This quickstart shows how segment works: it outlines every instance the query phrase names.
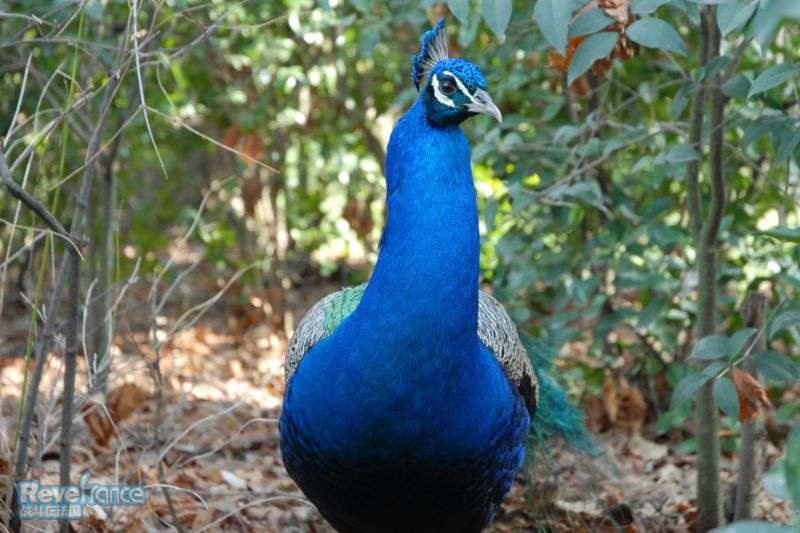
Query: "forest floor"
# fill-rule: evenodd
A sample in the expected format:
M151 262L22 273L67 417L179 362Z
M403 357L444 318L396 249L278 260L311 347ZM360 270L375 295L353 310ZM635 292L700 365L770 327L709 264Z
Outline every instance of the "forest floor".
M232 296L217 301L198 322L168 338L170 319L156 316L157 336L167 339L158 356L164 391L159 399L155 361L143 311L130 304L116 326L112 380L107 399L81 397L81 416L76 420L72 472L73 481L87 473L93 483L145 484L150 488L146 507L94 508L74 527L78 531L161 531L176 519L189 531L332 532L312 505L305 500L284 469L279 453L277 424L284 387L282 361L285 339L271 331L259 310L264 302L251 298L252 310ZM571 452L556 444L521 474L488 531L691 531L696 511L692 496L695 480L693 455L680 453L674 443L657 441L644 425L631 421L643 407L622 393L609 398L585 398L590 420L607 417L606 410L631 411L630 416L614 414L620 424L606 423L596 438L601 452L598 458ZM0 476L8 480L12 455L10 449L22 388L27 317L22 305L4 315L7 343L0 357ZM29 477L54 484L58 477L58 432L61 358L50 358L42 387L43 401L38 420L46 420L48 429L37 449L39 458ZM757 499L757 517L784 523L789 520L789 507L761 491ZM320 287L305 291L295 304L299 315L328 289ZM736 467L727 456L722 461L724 483L729 487ZM778 450L765 443L765 455L769 463L779 456ZM85 390L85 366L80 366L78 390ZM146 301L146 293L135 297L136 287L131 287L132 301ZM164 310L165 315L180 316L180 308ZM53 522L41 522L34 525L52 530ZM171 504L165 499L163 487L169 487ZM188 294L183 310L195 304ZM163 458L161 473L156 459Z

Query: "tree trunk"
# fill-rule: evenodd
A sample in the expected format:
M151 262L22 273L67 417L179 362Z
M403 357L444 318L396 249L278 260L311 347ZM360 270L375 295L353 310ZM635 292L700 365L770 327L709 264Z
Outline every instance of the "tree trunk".
M725 208L726 198L723 153L724 143L724 117L726 101L721 89L721 74L716 74L702 84L704 88L697 93L693 107L692 134L698 153L702 157L702 123L706 103L705 96L709 92L711 109L709 166L711 194L707 204L707 215L703 221L699 183L700 164L690 165L687 183L687 198L692 228L697 247L698 293L698 311L696 329L698 340L716 332L717 276L718 242L720 227ZM718 434L718 414L713 395L714 380L710 380L699 391L696 398L695 431L697 442L697 501L698 509L697 530L703 532L711 530L719 526L723 520L720 494L719 463L720 446ZM701 31L701 66L710 63L719 57L721 36L716 24L716 7L705 7L702 14Z
M743 423L741 434L741 446L736 491L734 514L734 521L747 520L753 518L753 507L756 491L754 481L760 477L760 455L758 447L758 443L762 430L760 419L756 418L753 422ZM763 327L765 319L766 297L761 293L754 291L748 294L742 314L746 325L759 329ZM766 337L762 334L756 341L755 352L766 350ZM743 369L751 374L755 373L754 363L750 357L743 362Z

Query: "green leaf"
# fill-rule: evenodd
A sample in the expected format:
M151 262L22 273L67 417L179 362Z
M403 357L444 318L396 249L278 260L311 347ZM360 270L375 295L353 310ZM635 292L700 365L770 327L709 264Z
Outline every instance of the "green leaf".
M731 336L730 341L729 350L727 354L732 357L735 357L740 354L747 343L758 331L756 328L747 328L737 332Z
M747 23L751 18L757 9L758 5L752 2L747 2L743 0L736 0L719 6L717 12L717 23L723 37Z
M569 37L577 37L597 32L604 29L615 21L607 16L603 10L599 9L592 9L580 15L570 26L569 31Z
M733 382L727 377L722 377L715 381L713 388L713 395L716 402L725 414L733 418L738 419L739 413L739 397Z
M692 357L703 360L713 360L722 358L729 354L731 347L731 341L727 336L719 334L714 334L703 338L698 341L693 350Z
M780 131L780 143L776 152L775 159L777 163L783 162L791 156L800 142L800 130L794 125L788 125Z
M767 350L756 354L752 356L753 362L758 372L766 379L771 382L781 385L790 385L800 381L800 365L789 357L781 353L771 350Z
M619 35L615 32L603 32L591 36L582 42L575 51L569 66L568 75L568 83L570 84L584 73L598 60L607 57L613 50L617 42Z
M479 32L480 22L482 17L478 15L477 11L479 8L474 1L469 3L471 4L471 10L467 20L463 21L458 33L458 42L461 47L467 47L475 40Z
M607 209L603 203L602 196L602 192L597 182L592 179L580 181L566 188L558 194L562 197L586 204L594 206L602 210Z
M634 0L631 5L631 13L638 15L648 15L654 12L662 5L669 3L672 0Z
M699 156L696 150L692 147L684 144L676 145L666 153L664 157L665 162L671 164L679 164L699 160Z
M466 24L469 18L470 6L470 0L448 0L447 5L452 14L463 24Z
M716 361L709 364L702 372L702 373L710 379L713 378L717 378L721 372L729 366L724 362Z
M784 500L789 500L790 498L786 483L786 478L783 460L778 460L773 466L762 478L762 483L767 492L768 492L775 497Z
M800 71L799 67L789 63L772 66L760 74L753 82L747 97L751 98L756 95L769 90L797 76Z
M489 27L499 39L505 39L505 31L510 20L512 9L512 0L483 0L481 6L481 11L484 19Z
M684 11L689 19L690 23L695 26L699 28L701 21L700 11L698 5L688 1L684 1L682 2L677 0L673 5Z
M675 387L671 400L671 409L676 409L687 402L692 401L696 392L706 383L712 378L704 373L691 373L682 379Z
M686 48L684 43L677 31L670 25L661 19L651 17L641 19L630 26L627 30L628 37L639 44L648 47L677 53L682 55L686 55Z
M748 520L746 521L740 521L724 527L713 529L714 533L790 533L794 530L789 527L776 525L768 522L752 520Z
M796 509L800 509L800 425L795 427L789 437L786 452L786 456L784 462L784 467L786 478L787 490L793 502Z
M572 7L571 2L560 0L538 0L534 9L534 16L544 37L561 55L565 55L568 35L568 29L572 13Z
M676 93L674 98L673 98L670 111L673 119L677 120L683 112L688 104L690 98L695 92L696 87L694 83L686 83L681 86Z
M792 18L796 19L800 18L800 3L795 0L761 0L761 6L754 18L751 24L751 30L750 32L762 49L766 48L772 40L780 23L783 18Z
M725 55L717 57L704 67L697 69L696 73L697 81L703 81L716 75L723 71L728 66L732 60L731 56Z
M722 87L723 93L730 98L744 98L748 96L752 84L749 78L745 74L738 73L725 82Z
M760 234L769 236L779 240L791 242L800 243L800 228L777 227L772 229L760 232L758 233Z
M743 149L748 147L754 142L770 131L779 119L774 116L765 116L767 117L762 117L752 122L745 128L741 143L741 148Z
M557 145L565 145L576 138L577 136L581 134L583 130L575 125L568 124L559 128L555 133L553 137L553 143Z
M637 323L637 327L642 328L646 328L660 316L669 303L669 299L665 297L660 297L653 300L643 309L638 318Z
M769 337L772 338L779 332L787 328L800 325L800 310L792 309L783 312L774 319L770 325L769 332Z

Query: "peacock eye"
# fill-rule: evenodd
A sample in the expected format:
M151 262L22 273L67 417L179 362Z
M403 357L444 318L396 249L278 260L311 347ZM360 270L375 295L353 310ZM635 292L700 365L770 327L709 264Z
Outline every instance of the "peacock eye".
M451 81L447 80L443 80L439 85L440 90L444 95L449 96L455 93L457 86Z

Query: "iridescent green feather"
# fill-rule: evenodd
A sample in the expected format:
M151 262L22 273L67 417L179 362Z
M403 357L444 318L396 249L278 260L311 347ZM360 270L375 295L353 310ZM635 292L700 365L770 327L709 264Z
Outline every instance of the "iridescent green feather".
M566 392L554 379L551 375L557 353L554 347L540 340L521 333L520 338L533 364L539 387L539 397L536 412L532 421L531 428L534 448L554 437L560 438L579 449L591 453L596 453L595 446L585 427L583 413L570 402Z
M366 289L366 283L358 286L345 288L334 294L325 311L323 326L325 332L325 336L331 335L346 317L350 315L355 309L359 303Z
M582 413L570 403L566 393L550 374L552 370L556 354L554 348L542 341L523 334L521 340L533 364L539 388L539 395L536 412L532 421L531 428L534 446L555 437L563 438L566 442L590 452L593 446L584 426ZM325 308L323 327L325 336L331 335L339 326L357 307L366 289L366 283L353 287L345 288L333 295Z

